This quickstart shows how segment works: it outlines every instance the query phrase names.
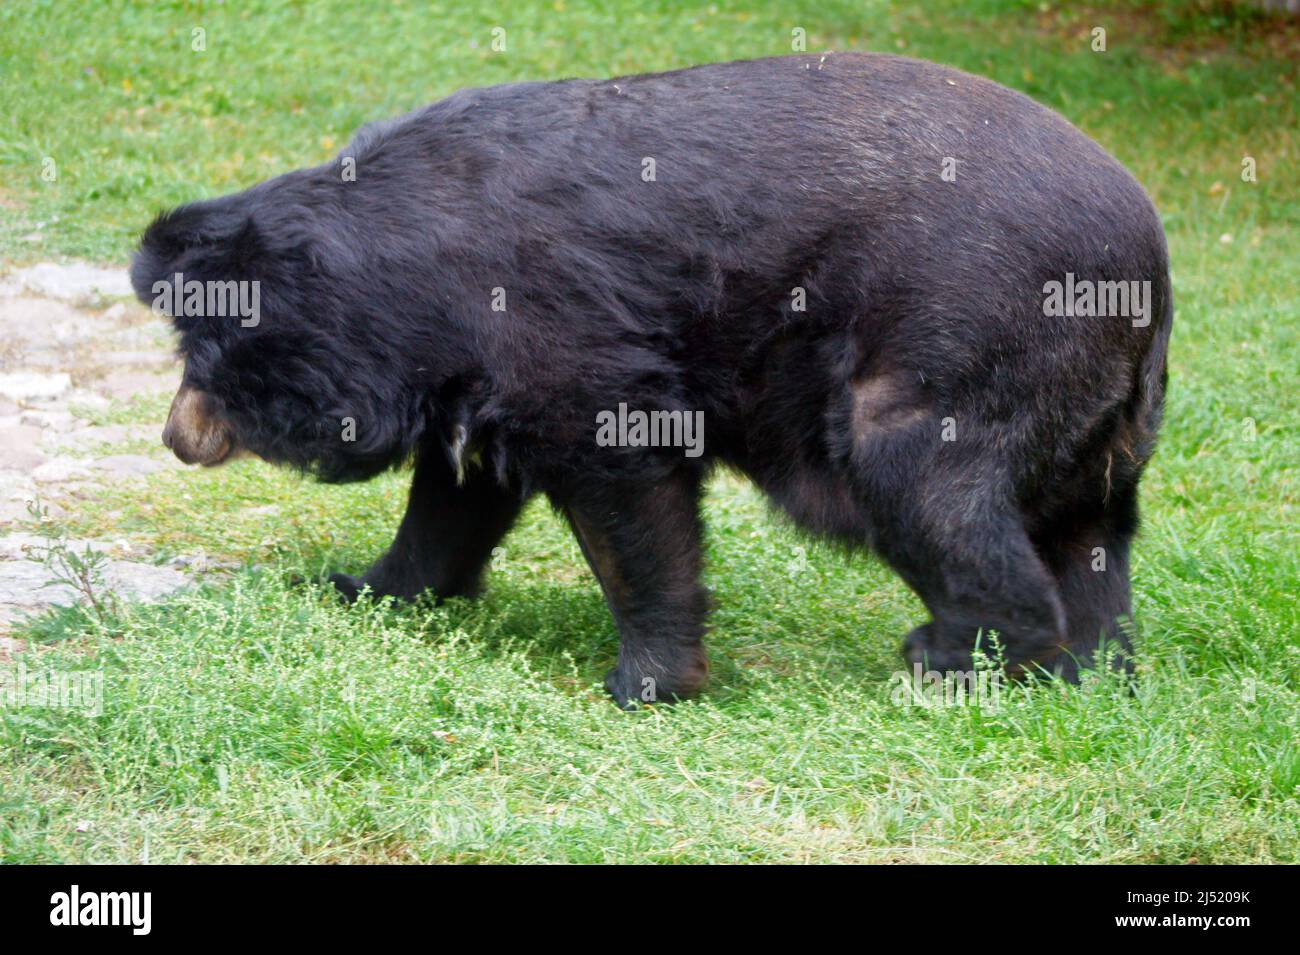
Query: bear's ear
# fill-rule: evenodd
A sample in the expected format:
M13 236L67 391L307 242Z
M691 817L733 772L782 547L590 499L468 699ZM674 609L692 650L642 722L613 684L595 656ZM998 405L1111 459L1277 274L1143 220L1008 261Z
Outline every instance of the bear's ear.
M156 297L155 285L159 282L172 283L177 272L186 278L206 281L248 278L247 273L263 253L259 231L247 210L230 198L187 204L159 215L145 231L131 267L131 279L134 290L142 302L149 305Z

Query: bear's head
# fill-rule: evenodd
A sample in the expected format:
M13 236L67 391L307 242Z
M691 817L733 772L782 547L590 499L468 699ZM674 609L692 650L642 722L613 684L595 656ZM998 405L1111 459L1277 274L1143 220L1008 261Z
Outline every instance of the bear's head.
M142 302L171 317L185 371L163 432L163 441L184 462L213 466L245 453L301 469L329 482L365 479L408 458L426 427L429 379L422 355L430 326L390 312L383 275L377 276L333 191L301 174L290 174L239 194L184 205L159 216L145 231L131 269L133 287Z

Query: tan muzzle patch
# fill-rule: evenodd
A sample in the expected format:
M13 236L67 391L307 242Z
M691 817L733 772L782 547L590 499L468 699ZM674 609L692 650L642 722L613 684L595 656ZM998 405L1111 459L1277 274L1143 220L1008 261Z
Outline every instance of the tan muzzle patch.
M215 466L229 459L236 450L236 443L231 428L212 414L215 403L209 395L183 383L172 402L167 421L162 433L162 441L183 463Z

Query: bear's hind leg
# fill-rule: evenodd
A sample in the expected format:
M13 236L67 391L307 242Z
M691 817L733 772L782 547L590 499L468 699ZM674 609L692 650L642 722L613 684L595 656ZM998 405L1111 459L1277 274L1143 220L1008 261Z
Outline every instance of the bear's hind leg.
M1067 621L1066 649L1049 669L1074 683L1080 669L1098 665L1097 650L1104 640L1104 655L1116 654L1111 663L1116 667L1131 672L1133 627L1129 567L1129 542L1137 524L1135 490L1122 493L1092 516L1071 515L1056 521L1049 532L1035 536L1035 544L1057 581L1064 605Z
M440 597L475 596L492 551L513 524L524 502L519 495L499 486L485 470L472 472L458 485L454 471L437 449L430 449L417 457L407 508L396 537L388 552L360 578L345 574L332 574L329 581L351 602L367 586L375 595L412 599L429 590Z
M950 486L920 485L901 491L890 507L876 500L875 548L921 597L933 619L910 632L902 649L909 663L939 671L970 672L973 668L972 652L977 645L990 657L1000 654L1011 674L1050 666L1066 641L1065 614L1057 583L1033 547L1018 512L1008 503L999 502L988 488L974 492L970 483L955 480ZM998 646L995 650L991 637L996 631Z

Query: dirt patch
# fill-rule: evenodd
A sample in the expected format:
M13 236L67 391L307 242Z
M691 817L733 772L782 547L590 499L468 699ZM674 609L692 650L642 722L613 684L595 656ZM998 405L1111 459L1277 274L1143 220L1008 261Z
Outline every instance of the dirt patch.
M13 626L26 615L85 598L62 578L51 552L52 541L32 532L39 527L30 510L36 501L52 519L76 509L83 500L111 493L120 494L126 483L180 464L157 443L149 453L120 453L123 445L142 446L142 438L158 435L162 421L147 425L106 424L96 418L118 402L170 396L179 384L180 368L173 352L171 333L163 319L129 300L130 285L124 271L83 264L44 263L15 272L0 281L0 492L0 659L25 649L12 635ZM154 562L146 551L124 541L60 541L52 553L97 554L95 564L105 593L128 600L158 600L185 585L197 562L178 557L165 567Z

